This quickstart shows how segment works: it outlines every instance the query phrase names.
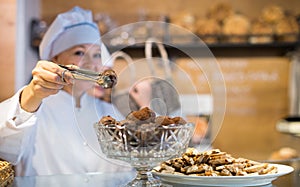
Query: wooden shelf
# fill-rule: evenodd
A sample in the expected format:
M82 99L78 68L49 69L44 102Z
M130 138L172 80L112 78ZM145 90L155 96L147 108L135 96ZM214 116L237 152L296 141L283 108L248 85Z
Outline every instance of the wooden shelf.
M237 43L239 44L226 43L205 45L201 44L193 43L191 44L165 45L167 51L170 57L185 57L189 56L196 57L205 57L209 56L222 57L248 57L254 56L258 57L271 56L284 56L290 52L295 51L300 45L300 40L295 42L281 42L261 44ZM139 57L139 58L144 56L144 45L135 45L129 46L121 45L119 46L108 46L110 52L121 50L127 53L133 57ZM153 55L158 55L156 48L154 45Z

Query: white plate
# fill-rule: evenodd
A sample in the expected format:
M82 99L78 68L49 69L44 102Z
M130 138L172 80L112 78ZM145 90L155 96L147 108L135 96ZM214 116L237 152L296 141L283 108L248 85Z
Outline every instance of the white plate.
M278 168L278 172L274 174L270 174L251 176L188 176L169 174L162 173L156 172L152 172L153 176L158 177L163 181L165 182L172 183L187 184L191 185L212 186L252 186L265 185L269 184L274 180L281 176L288 174L294 171L293 167L287 166L288 165L276 164L269 164L275 166Z

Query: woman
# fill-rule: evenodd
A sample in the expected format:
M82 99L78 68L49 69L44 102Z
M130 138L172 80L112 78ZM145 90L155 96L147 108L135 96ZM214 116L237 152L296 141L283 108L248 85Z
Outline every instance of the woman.
M112 105L88 95L86 91L91 89L95 83L84 81L74 80L71 73L57 65L59 64L66 65L73 64L83 68L95 71L101 71L101 47L100 34L97 26L92 20L92 13L89 11L76 7L70 11L58 15L44 36L40 46L40 56L42 60L38 62L32 73L33 77L30 83L16 93L13 97L8 99L0 104L0 158L4 159L15 165L16 176L47 175L81 173L101 171L115 171L121 168L126 170L130 169L127 164L125 168L123 163L119 163L113 162L105 158L101 151L92 125L105 115L111 115L117 119L122 116L114 109Z

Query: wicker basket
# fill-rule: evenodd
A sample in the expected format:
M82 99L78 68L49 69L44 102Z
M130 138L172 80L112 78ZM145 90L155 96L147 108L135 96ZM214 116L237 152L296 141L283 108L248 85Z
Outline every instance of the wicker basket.
M9 162L5 161L0 161L0 187L6 187L11 185L14 179L14 171L11 164Z

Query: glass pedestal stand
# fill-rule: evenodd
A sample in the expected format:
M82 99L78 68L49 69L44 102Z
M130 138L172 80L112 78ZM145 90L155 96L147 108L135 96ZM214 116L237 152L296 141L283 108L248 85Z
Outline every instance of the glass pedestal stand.
M142 168L138 167L136 168L137 174L134 180L133 180L126 185L126 187L161 187L163 186L160 181L160 180L154 178L151 173L149 168L148 167L144 167Z

